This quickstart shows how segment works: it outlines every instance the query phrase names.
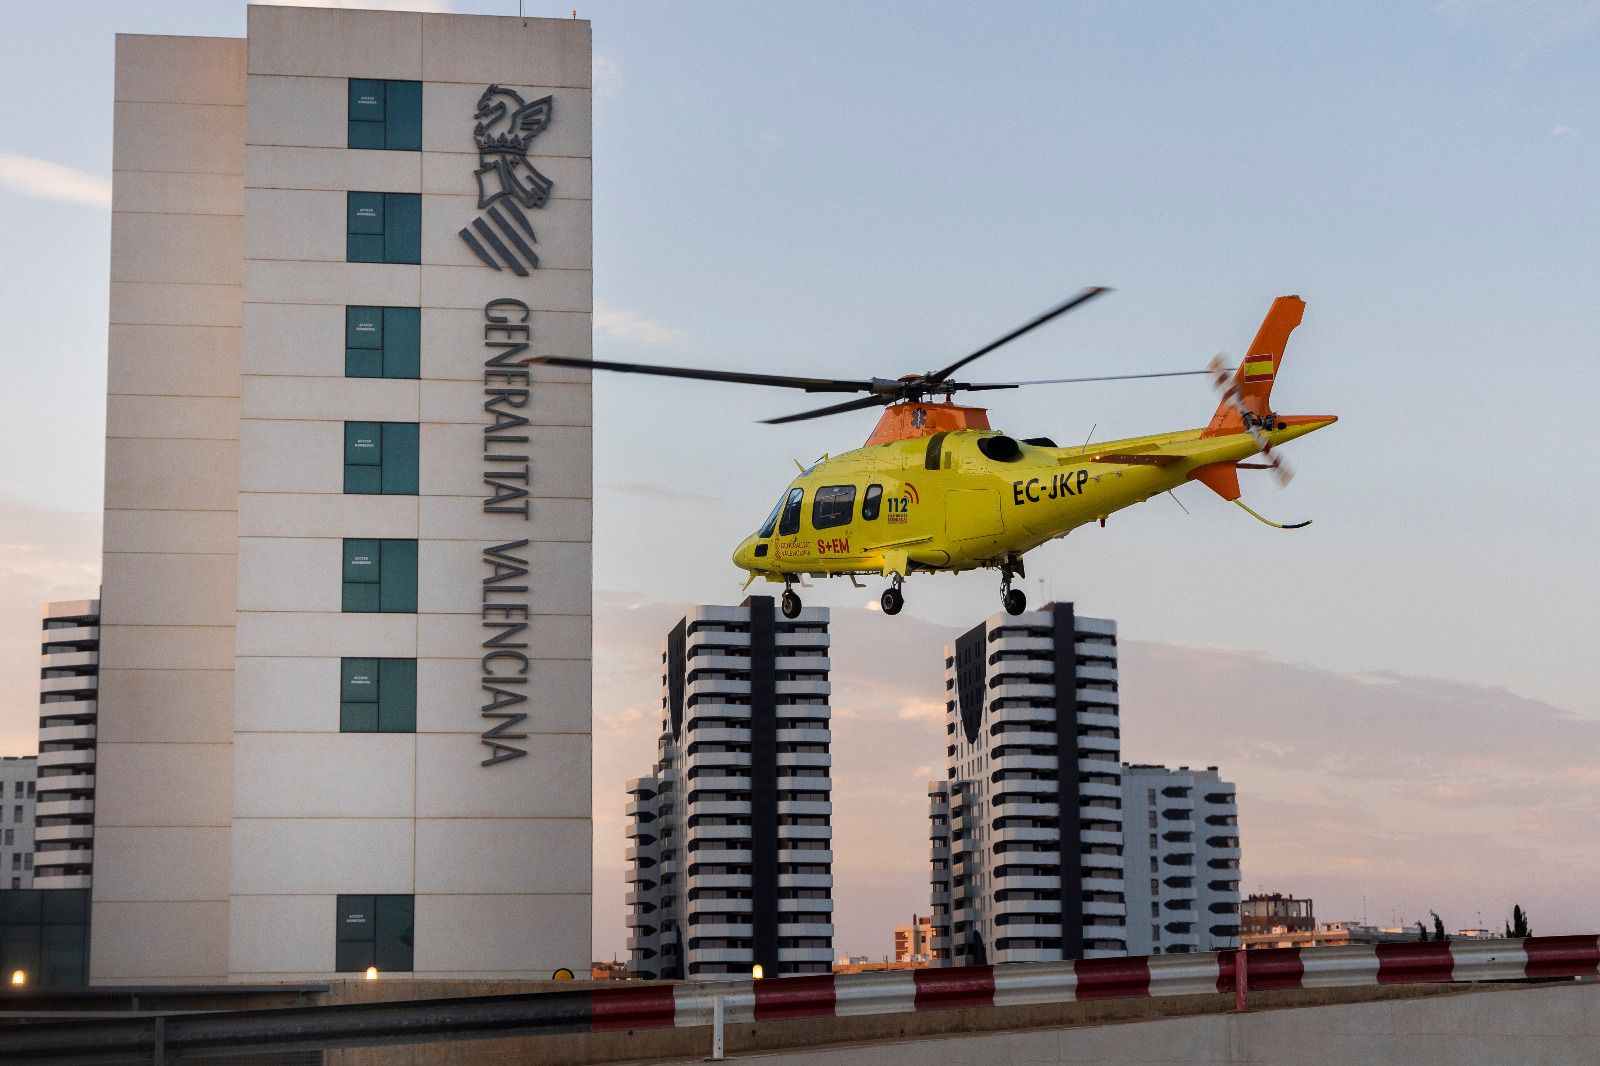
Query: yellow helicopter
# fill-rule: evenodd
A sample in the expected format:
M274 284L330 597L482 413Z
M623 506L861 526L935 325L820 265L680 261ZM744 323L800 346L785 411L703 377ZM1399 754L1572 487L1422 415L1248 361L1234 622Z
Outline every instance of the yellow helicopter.
M1297 295L1276 298L1238 368L1223 367L1219 357L1208 370L969 384L952 380L956 370L1110 290L1095 286L941 370L894 379L824 379L545 357L532 363L791 388L811 392L865 392L863 397L765 422L775 425L877 406L887 407L865 447L818 460L792 481L762 526L738 546L732 561L751 576L785 584L781 610L791 619L802 609L793 583L807 576L876 575L891 581L879 603L890 616L904 607L903 582L912 573L998 568L1004 609L1014 616L1026 610L1026 595L1011 582L1024 574L1023 558L1032 548L1194 479L1270 526L1295 530L1310 522L1282 525L1261 516L1242 502L1237 470L1268 469L1285 483L1291 475L1274 448L1337 421L1335 416L1283 416L1271 411L1270 394L1289 336L1302 319L1305 304ZM1223 397L1207 427L1063 448L1047 438L1015 439L990 427L985 409L951 403L955 392L990 391L1032 385L1209 374Z

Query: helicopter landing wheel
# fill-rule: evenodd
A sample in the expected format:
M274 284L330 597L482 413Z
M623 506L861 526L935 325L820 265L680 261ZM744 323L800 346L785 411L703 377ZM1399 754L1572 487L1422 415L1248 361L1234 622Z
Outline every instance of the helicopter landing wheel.
M800 597L791 589L786 589L781 598L781 607L784 617L788 619L795 619L801 611L802 605Z
M904 597L898 586L894 586L887 589L881 594L880 603L883 613L890 616L898 614L904 605Z
M1020 588L1010 588L1003 593L1003 605L1008 614L1015 616L1022 614L1026 610L1027 604L1025 593Z

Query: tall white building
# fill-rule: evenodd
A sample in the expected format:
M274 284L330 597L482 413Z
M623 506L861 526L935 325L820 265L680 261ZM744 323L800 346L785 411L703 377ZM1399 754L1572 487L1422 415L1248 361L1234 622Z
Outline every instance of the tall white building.
M1235 786L1221 779L1215 766L1202 770L1125 764L1122 773L1122 801L1124 822L1129 955L1224 951L1239 947L1240 917L1239 868L1241 857Z
M119 36L116 61L105 514L90 966L94 984L319 979L376 966L391 977L540 977L590 961L591 402L587 373L527 366L530 356L591 354L590 30L587 21L252 5L246 39Z
M30 795L37 791L36 824L31 834L35 851L30 860L34 870L33 887L57 889L89 889L92 876L99 688L100 601L92 600L56 602L45 605L42 618L38 772L36 785L29 788Z
M792 621L776 615L772 597L752 596L738 607L699 606L672 628L662 649L663 723L654 773L629 783L629 971L650 977L704 977L748 973L758 963L766 976L829 972L832 959L831 755L828 611L808 608Z
M947 781L930 789L934 946L945 965L1101 957L1126 954L1116 635L1115 622L1076 616L1071 604L1054 603L1016 617L997 613L946 647Z
M0 756L0 889L27 889L33 887L35 782L35 759L31 756Z

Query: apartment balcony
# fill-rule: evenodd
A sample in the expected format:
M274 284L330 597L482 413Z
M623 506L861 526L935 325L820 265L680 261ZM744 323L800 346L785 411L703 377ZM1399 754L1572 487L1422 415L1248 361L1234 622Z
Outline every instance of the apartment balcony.
M1075 739L1075 744L1081 759L1089 753L1107 753L1113 761L1118 758L1120 750L1120 738L1113 736L1078 735Z
M98 677L92 674L78 676L43 678L40 682L40 695L96 692L98 687Z
M34 843L65 841L88 841L93 839L93 824L78 823L56 825L36 826L34 832Z
M39 740L40 744L61 743L75 743L81 745L92 745L96 736L96 726L92 724L68 724L64 725L44 726L39 729Z
M714 914L721 915L727 914L750 915L753 911L753 901L748 898L701 898L687 900L685 904L685 913L690 916Z
M934 906L943 905L948 906L950 902L951 896L948 889L935 889L931 891L931 901Z
M990 772L1029 771L1058 771L1060 762L1054 755L1020 754L994 758L990 762Z
M1032 874L1010 874L992 877L992 888L997 891L1002 890L1029 890L1058 891L1061 887L1061 879L1059 874L1050 875Z
M85 873L59 874L42 871L36 867L33 879L33 888L38 889L89 889L91 885L91 876Z
M654 863L659 860L660 850L659 843L653 841L649 843L632 845L626 848L624 854L625 860L629 862Z
M831 658L827 655L796 653L790 651L786 645L782 652L775 655L775 667L778 671L787 672L802 671L828 673L831 669Z
M1125 890L1125 882L1120 876L1114 878L1090 876L1086 874L1083 878L1081 884L1082 891L1086 893L1113 893L1122 894Z
M685 770L689 772L707 769L743 768L747 776L751 761L750 752L708 751L699 751L688 755L684 761ZM704 787L696 779L696 787Z
M752 948L738 948L718 947L716 948L689 948L687 954L690 965L702 964L724 964L741 965L747 972L752 960Z
M829 899L798 898L800 899L777 899L777 908L780 913L793 912L816 913L831 913L834 909L834 901Z
M1086 916L1095 916L1113 918L1120 924L1125 918L1126 910L1126 902L1102 901L1087 901L1081 903L1082 913Z
M1080 843L1086 846L1095 845L1105 845L1118 846L1123 843L1123 832L1116 830L1101 830L1085 829L1080 831L1079 838Z
M1087 664L1076 666L1076 677L1081 682L1085 681L1108 682L1115 683L1119 680L1117 667L1097 664Z
M51 800L43 799L42 794L36 805L35 812L38 818L69 817L85 817L92 816L94 812L94 801L90 799L59 799Z
M715 847L724 842L735 847L747 847L751 837L752 827L748 825L701 825L689 827L686 831L684 837L686 850L698 844L703 848L707 845Z
M1112 854L1082 854L1079 858L1080 868L1084 870L1086 878L1092 876L1088 871L1112 871L1115 878L1121 879L1125 863L1124 856Z
M989 654L1017 652L1024 653L1052 653L1054 649L1054 641L1050 637L1005 633L989 644Z
M827 753L799 752L779 752L776 756L776 763L778 767L799 767L828 769L831 765L831 755Z
M36 791L40 798L41 808L44 802L43 798L46 794L66 792L93 792L95 785L95 775L91 773L69 774L36 778Z
M36 851L34 856L35 870L42 868L81 867L90 865L92 861L92 848L83 847L64 850Z
M1092 750L1078 753L1077 768L1080 773L1089 774L1120 774L1120 763L1114 750L1110 752Z
M833 860L833 854L832 850L800 849L787 848L784 841L779 840L778 861L782 863L801 864L831 864ZM743 861L749 862L748 851Z
M53 719L71 718L79 719L97 716L97 700L92 694L79 698L41 702L39 706L39 715L41 722Z
M1009 899L995 901L992 906L993 914L1022 914L1049 915L1059 921L1062 903L1058 900L1036 899Z
M751 780L747 772L741 775L710 775L703 773L695 778L690 784L690 788L694 791L739 792L748 793L751 787Z
M793 728L780 726L776 734L776 740L782 743L829 744L832 738L830 729L813 727Z
M40 663L41 669L73 669L91 673L98 668L99 659L97 651L63 650L45 652L41 654Z
M712 743L725 744L741 744L748 745L751 741L751 729L747 726L706 725L703 721L694 728L684 734L681 743L691 748L696 745Z
M689 862L693 865L748 865L752 860L751 852L748 847L742 848L702 848L689 857ZM662 874L670 872L664 864Z
M625 814L631 818L643 818L652 820L656 817L658 801L652 797L647 799L631 799L625 806ZM41 741L43 741L43 731L41 731Z
M1086 708L1080 710L1077 715L1076 724L1081 727L1092 728L1104 728L1119 729L1121 724L1120 714L1102 709Z
M718 695L737 696L747 700L750 692L750 684L748 680L716 679L699 679L685 683L685 696L707 696Z
M1002 745L1006 747L1027 746L1044 749L1037 754L1055 754L1057 743L1057 736L1053 729L1032 729L1023 731L1009 731L992 735L989 741L991 749Z
M778 772L778 782L777 786L779 791L831 791L831 777L827 776L819 777L803 777L784 772L784 767L780 764Z
M777 811L779 815L829 817L832 813L832 805L831 801L807 800L779 800L777 804Z
M821 696L825 697L831 695L831 682L824 680L779 680L775 682L775 691L780 700L785 696L803 696L812 697Z
M751 658L745 650L741 649L741 654L731 654L714 651L709 654L696 655L686 660L686 673L691 674L696 671L714 670L726 672L748 672L751 667Z
M1082 782L1079 786L1079 793L1085 797L1104 798L1114 798L1120 802L1121 788L1119 784L1095 782Z
M833 923L800 922L791 922L787 923L780 920L778 927L778 936L783 937L823 937L832 938L834 931Z
M100 636L98 625L85 624L74 626L40 631L41 644L81 644L98 641Z
M1052 684L1008 680L989 689L989 697L991 701L1004 699L1054 700L1056 687Z
M990 712L989 719L991 725L999 723L1014 724L1018 723L1037 724L1039 731L1051 735L1053 743L1055 718L1053 707L1013 706Z
M688 807L695 816L749 816L752 812L750 800L693 800Z
M1079 687L1075 692L1075 699L1080 704L1097 705L1111 707L1120 707L1120 696L1118 692L1099 689Z
M805 874L785 873L780 873L777 878L778 888L808 889L829 889L833 887L831 874L823 874L809 873Z
M1025 827L1017 826L994 830L990 839L995 844L1018 842L1048 843L1055 847L1059 843L1059 829L1052 827Z
M96 753L94 748L76 748L70 749L47 751L40 751L36 756L38 768L81 767L93 767L96 761Z

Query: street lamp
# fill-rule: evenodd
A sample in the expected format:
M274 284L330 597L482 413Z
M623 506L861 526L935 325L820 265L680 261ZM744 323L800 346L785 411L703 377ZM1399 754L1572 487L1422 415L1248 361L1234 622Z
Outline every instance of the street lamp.
M764 975L763 966L758 963L752 966L751 975L753 980L761 980Z
M24 986L27 982L27 975L25 971L21 969L16 969L11 976L10 983L14 986Z
M365 972L365 979L369 981L377 980L378 976L378 970L376 966L369 966Z

